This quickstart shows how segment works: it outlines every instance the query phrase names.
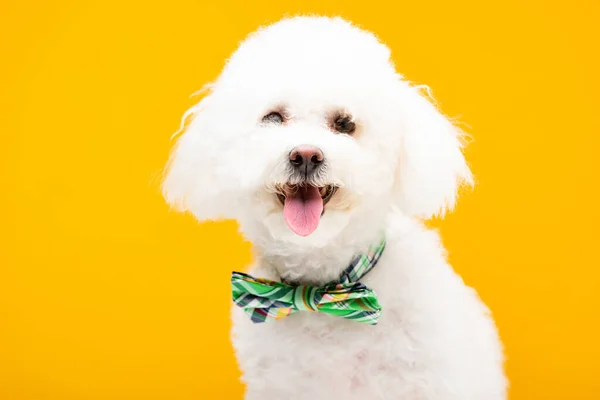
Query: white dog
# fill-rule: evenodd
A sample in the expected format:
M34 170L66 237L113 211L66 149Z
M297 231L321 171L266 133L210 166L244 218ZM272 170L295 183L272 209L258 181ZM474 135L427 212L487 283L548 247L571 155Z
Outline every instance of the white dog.
M321 287L337 282L353 260L384 239L387 244L376 266L359 281L374 291L382 310L376 325L321 312L299 311L278 320L254 324L242 307L234 307L233 342L247 388L246 400L310 399L425 399L498 400L507 398L502 349L493 320L478 297L449 266L437 233L424 227L422 220L452 208L459 188L473 180L462 154L461 132L431 104L421 90L401 78L390 60L390 50L374 36L339 18L297 17L283 20L254 33L242 43L202 101L185 115L190 121L173 151L164 182L164 194L170 204L193 213L198 219L237 219L242 233L253 243L256 256L250 275L295 286Z

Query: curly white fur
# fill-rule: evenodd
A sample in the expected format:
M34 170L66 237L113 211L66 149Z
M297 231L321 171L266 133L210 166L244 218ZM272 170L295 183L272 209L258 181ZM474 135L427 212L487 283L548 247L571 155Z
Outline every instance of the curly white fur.
M473 183L462 153L461 132L434 107L421 90L402 79L391 62L389 49L372 35L339 18L294 17L257 31L241 44L203 100L187 114L190 120L174 149L164 181L165 198L178 208L191 211L199 220L227 218L238 219L242 233L254 244L256 260L250 274L276 280L286 277L307 284L322 284L337 278L355 254L385 234L388 245L376 268L361 281L377 292L384 313L376 327L317 313L298 313L283 320L254 325L240 309L234 309L233 342L247 388L246 399L425 399L498 400L507 398L502 349L494 323L475 291L465 286L446 261L437 233L426 229L420 220L452 208L460 185ZM327 158L327 168L320 182L341 187L327 206L316 231L307 237L296 236L285 223L275 189L290 179L286 156L293 147L304 144L320 147ZM333 133L327 121L334 112L351 113L358 126L353 136ZM289 120L283 125L261 125L261 118L272 110L284 110Z

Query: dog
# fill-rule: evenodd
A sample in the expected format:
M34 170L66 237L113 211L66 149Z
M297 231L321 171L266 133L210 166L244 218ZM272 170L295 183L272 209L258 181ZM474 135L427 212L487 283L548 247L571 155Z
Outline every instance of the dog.
M463 154L464 134L438 110L425 87L413 85L396 72L388 47L372 34L339 17L300 16L287 18L254 32L239 46L200 102L184 115L181 132L164 172L163 191L167 202L177 209L191 212L198 220L236 219L243 235L253 244L255 260L244 279L293 288L342 287L338 280L357 257L379 242L380 253L368 272L353 284L377 297L375 308L360 315L368 316L367 322L317 311L318 306L296 311L283 307L284 317L256 321L245 307L233 306L232 341L246 387L246 400L320 399L493 400L507 399L507 381L503 369L503 348L491 315L474 290L466 286L446 261L446 254L437 232L426 227L424 221L453 209L460 188L472 186L473 178Z

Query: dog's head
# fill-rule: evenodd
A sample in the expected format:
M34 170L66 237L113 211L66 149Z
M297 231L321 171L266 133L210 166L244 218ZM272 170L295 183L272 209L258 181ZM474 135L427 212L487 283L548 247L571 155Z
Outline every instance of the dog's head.
M411 86L398 75L391 61L388 48L374 36L338 18L298 17L281 21L255 33L242 43L202 101L188 112L189 122L173 151L164 182L164 193L169 203L190 211L200 220L227 218L238 219L243 232L254 242L276 240L303 245L320 246L342 237L354 237L382 222L386 213L395 207L407 215L426 218L452 207L460 184L471 182L471 175L461 152L460 132L427 99L418 87Z

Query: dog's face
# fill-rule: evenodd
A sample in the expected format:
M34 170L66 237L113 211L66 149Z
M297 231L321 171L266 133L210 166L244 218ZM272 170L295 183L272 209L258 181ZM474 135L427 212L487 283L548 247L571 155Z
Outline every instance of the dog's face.
M409 215L427 217L453 206L457 189L462 182L470 182L470 173L461 152L460 134L415 87L402 80L389 60L389 50L372 35L340 19L300 17L279 22L250 36L234 54L206 97L185 116L191 119L173 152L164 183L165 196L169 202L192 212L199 219L233 218L238 220L243 232L253 241L267 245L270 239L308 246L320 246L342 237L351 237L382 223L385 214L394 207Z

